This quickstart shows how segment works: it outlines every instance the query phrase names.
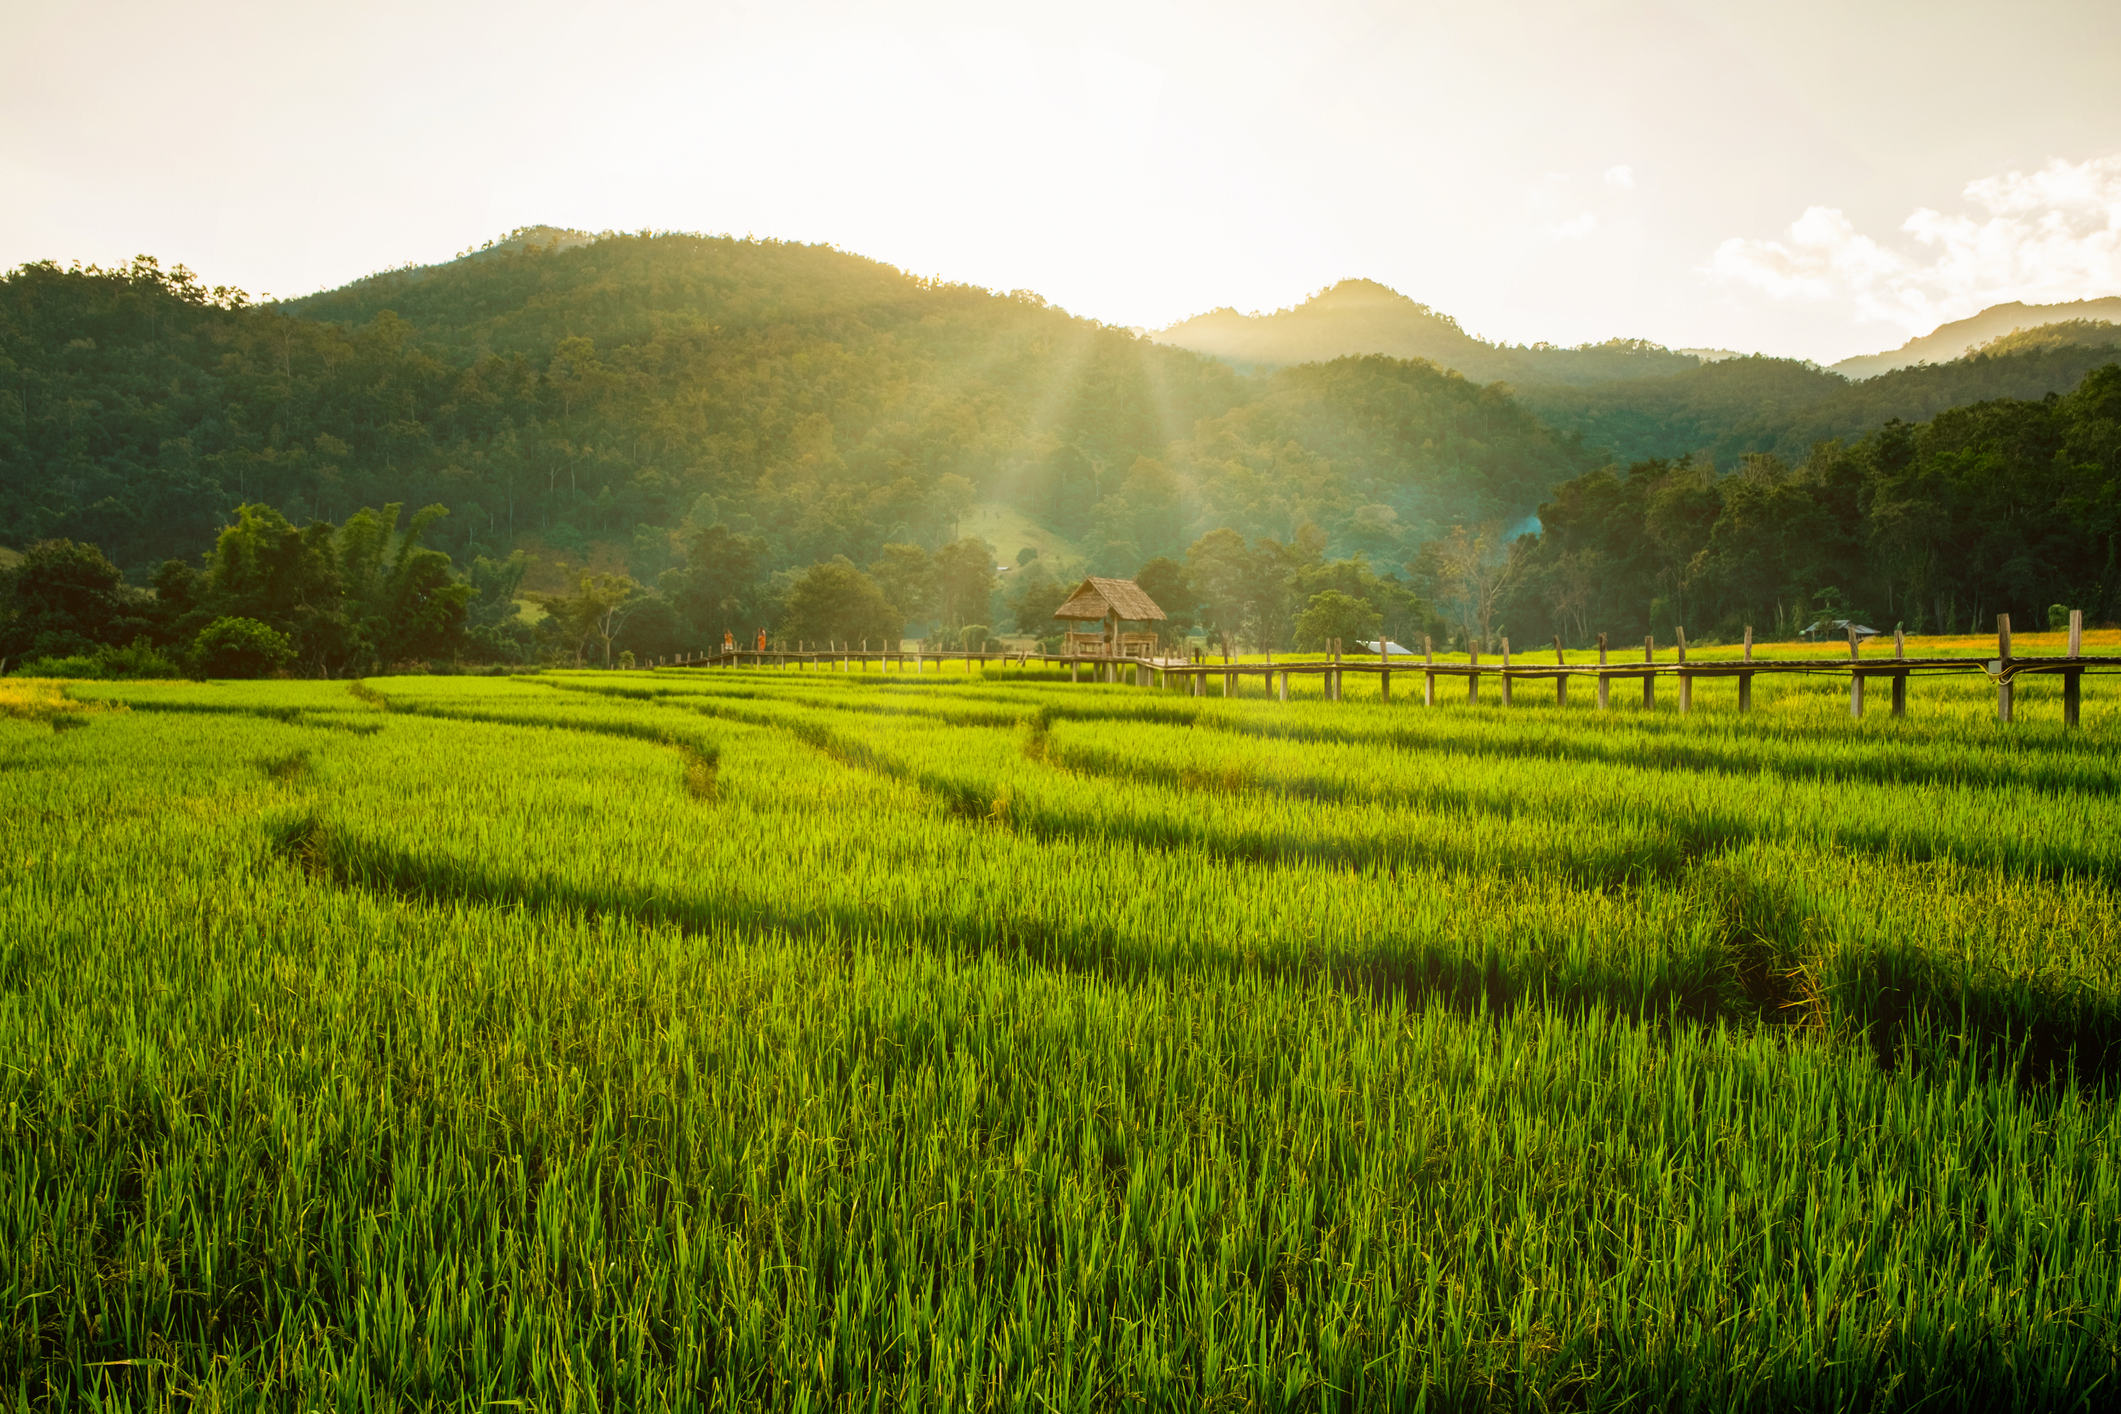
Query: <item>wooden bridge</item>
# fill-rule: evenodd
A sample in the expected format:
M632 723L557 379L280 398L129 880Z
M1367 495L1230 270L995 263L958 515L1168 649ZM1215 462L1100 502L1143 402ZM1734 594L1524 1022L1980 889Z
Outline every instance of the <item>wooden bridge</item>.
M1615 657L1601 634L1597 650L1578 650L1575 662L1555 638L1550 661L1531 661L1501 640L1499 655L1483 663L1477 650L1464 662L1437 662L1433 652L1345 661L1337 650L1323 661L1208 662L1200 653L1184 658L1065 655L1028 651L998 652L809 648L797 651L733 649L669 660L671 667L777 667L858 671L877 663L884 671L943 672L954 664L967 673L989 664L1067 667L1073 680L1180 689L1201 697L1219 680L1222 696L1236 696L1244 678L1259 677L1265 694L1287 702L1291 677L1322 679L1322 699L1338 702L1346 674L1377 677L1381 701L1390 701L1394 674L1421 674L1423 705L1436 705L1439 679L1464 678L1467 702L1478 702L1484 678L1497 681L1503 706L1511 705L1518 683L1552 681L1557 703L1566 703L1571 680L1589 680L1600 709L1609 709L1613 682L1640 682L1644 707L1654 707L1659 678L1675 682L1679 712L1691 712L1693 683L1702 678L1737 678L1739 711L1751 711L1753 678L1763 675L1847 676L1851 717L1864 716L1868 684L1883 679L1893 717L1905 717L1907 680L1916 675L1982 673L1996 684L1998 721L2012 721L2015 680L2028 675L2059 675L2063 682L2063 721L2078 726L2084 673L2121 672L2121 657L2086 657L2082 652L2082 613L2071 611L2067 652L2061 656L2015 656L2008 614L1998 617L1997 657L1909 657L1902 632L1894 632L1892 655L1863 656L1863 643L1851 630L1848 659L1756 657L1749 627L1740 658L1689 659L1683 628L1670 658L1660 659L1654 638L1645 638L1640 660Z

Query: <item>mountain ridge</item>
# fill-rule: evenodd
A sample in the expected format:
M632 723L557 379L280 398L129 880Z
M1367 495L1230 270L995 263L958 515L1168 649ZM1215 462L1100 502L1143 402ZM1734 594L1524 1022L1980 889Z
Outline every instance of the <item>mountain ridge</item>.
M1374 354L1427 360L1481 382L1542 383L1584 383L1678 372L1698 366L1702 359L1640 339L1616 339L1569 348L1541 344L1518 346L1492 343L1467 333L1456 319L1372 279L1350 278L1334 282L1297 305L1265 314L1243 314L1228 305L1148 333L1153 341L1213 357L1248 371L1264 371L1336 358Z
M2121 322L2121 295L2044 305L2013 302L1991 306L1967 318L1943 324L1930 333L1910 339L1897 350L1853 357L1831 365L1832 371L1853 379L1869 378L1921 363L1942 363L1964 357L2001 338L2050 325L2083 321Z

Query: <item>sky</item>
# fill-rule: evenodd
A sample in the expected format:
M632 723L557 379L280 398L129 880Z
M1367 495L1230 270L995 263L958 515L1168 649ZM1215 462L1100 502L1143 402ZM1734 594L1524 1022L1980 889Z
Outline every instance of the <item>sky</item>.
M1890 347L1989 305L2121 295L2121 7L2108 0L1579 3L1179 3L619 3L192 0L190 4L0 0L0 269L37 259L110 263L144 252L256 295L296 296L406 263L435 263L524 225L702 231L830 243L923 275L1036 293L1106 323L1156 328L1219 306L1272 311L1348 276L1379 280L1491 339L1568 344L1619 336L1832 361Z

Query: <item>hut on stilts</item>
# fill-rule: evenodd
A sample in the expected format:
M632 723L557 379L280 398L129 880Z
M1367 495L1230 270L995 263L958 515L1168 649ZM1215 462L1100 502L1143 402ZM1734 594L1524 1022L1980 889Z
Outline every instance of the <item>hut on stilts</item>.
M1157 653L1158 635L1150 630L1127 631L1125 625L1132 623L1145 625L1164 621L1168 616L1134 581L1089 576L1054 613L1055 620L1099 625L1095 632L1070 629L1065 636L1063 652L1070 656L1119 657L1152 657Z

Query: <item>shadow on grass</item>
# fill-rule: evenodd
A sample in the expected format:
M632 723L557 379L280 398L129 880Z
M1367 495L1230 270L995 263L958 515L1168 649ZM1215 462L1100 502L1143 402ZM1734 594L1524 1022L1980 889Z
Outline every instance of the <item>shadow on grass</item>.
M277 853L321 882L429 904L470 904L575 917L607 917L694 933L722 930L787 937L842 956L868 947L925 949L959 955L995 957L1053 970L1130 981L1174 975L1315 982L1388 1003L1440 1002L1465 1013L1499 1018L1527 1008L1569 1015L1603 1009L1655 1025L1734 1025L1812 1034L1861 1046L1883 1067L1924 1066L1923 1047L1940 1034L1973 1051L1983 1069L2025 1085L2105 1092L2121 1074L2121 1000L2059 986L2005 983L1954 973L1914 949L1843 951L1821 962L1812 915L1792 892L1717 860L1696 870L1685 891L1707 911L1705 923L1680 945L1624 962L1572 952L1567 936L1520 937L1521 949L1452 948L1397 938L1335 956L1278 957L1245 950L1157 950L1089 915L1060 922L977 908L943 916L854 902L794 907L738 892L648 895L552 876L527 878L360 838L311 812L285 818L272 828Z

